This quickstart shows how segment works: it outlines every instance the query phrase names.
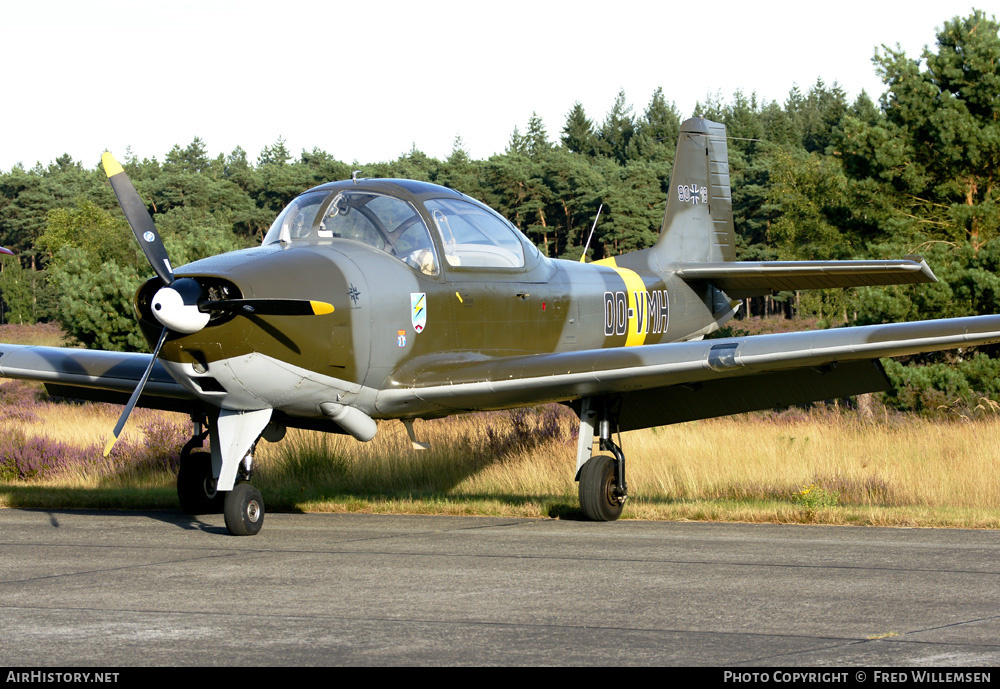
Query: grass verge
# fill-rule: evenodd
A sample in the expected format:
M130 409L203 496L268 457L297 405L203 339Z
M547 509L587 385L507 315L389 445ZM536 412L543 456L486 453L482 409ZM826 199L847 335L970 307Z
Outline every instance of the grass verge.
M864 417L857 413L821 409L701 421L626 434L621 441L628 458L629 497L623 519L843 524L920 527L1000 528L1000 478L997 474L999 418L991 412L940 420L901 416ZM574 475L576 441L574 416L564 408L548 407L458 417L416 424L418 438L432 445L428 451L414 451L400 423L382 423L374 441L360 444L351 438L291 430L281 443L259 445L254 480L271 511L442 514L580 519ZM190 422L180 415L138 410L108 462L101 457L101 447L120 409L109 405L66 405L47 400L37 387L11 380L0 385L0 506L42 508L177 508L174 486L178 450L189 434Z

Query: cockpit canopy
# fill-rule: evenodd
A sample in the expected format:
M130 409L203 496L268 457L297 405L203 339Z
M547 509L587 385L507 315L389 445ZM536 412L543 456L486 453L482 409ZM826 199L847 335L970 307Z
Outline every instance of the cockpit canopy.
M430 198L423 201L408 200L383 192L329 184L333 189L321 187L304 193L292 201L278 216L265 236L263 244L327 243L339 238L358 241L394 256L424 274L435 275L440 272L442 255L448 267L508 268L513 269L525 267L525 239L510 223L485 206L456 194L450 197Z

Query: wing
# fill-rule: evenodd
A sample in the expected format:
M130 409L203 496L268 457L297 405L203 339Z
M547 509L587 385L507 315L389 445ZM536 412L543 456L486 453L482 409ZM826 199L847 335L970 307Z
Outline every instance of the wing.
M0 344L0 376L42 382L50 394L78 399L124 404L135 389L149 362L151 354L113 352L93 350ZM191 411L198 403L197 398L176 382L157 361L137 406L187 412Z
M620 427L626 430L888 389L888 382L877 359L917 353L1000 342L1000 316L977 317L879 325L793 333L492 359L474 358L458 362L450 353L418 360L393 374L390 388L380 391L376 405L380 414L404 416L418 408L441 413L500 408L597 396L615 396L621 400Z
M747 262L698 263L694 262L680 263L675 274L686 281L704 281L712 284L734 299L767 294L787 290L838 288L872 285L913 284L935 282L936 278L926 262L919 256L908 256L903 260Z

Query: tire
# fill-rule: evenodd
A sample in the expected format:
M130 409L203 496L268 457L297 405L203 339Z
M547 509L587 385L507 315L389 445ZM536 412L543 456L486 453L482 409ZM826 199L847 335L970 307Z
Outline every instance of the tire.
M587 461L582 468L579 481L579 495L580 507L587 519L594 521L613 521L619 518L623 509L623 504L614 497L615 481L614 457L606 455L598 455Z
M212 474L212 462L210 453L195 451L185 455L182 451L182 456L177 478L177 492L181 510L188 515L210 514L217 514L222 512L224 503L224 494L216 490L216 481Z
M240 483L235 486L233 490L225 494L224 512L226 525L231 534L239 536L254 535L258 533L262 526L265 512L263 500L261 494L255 487L248 483Z

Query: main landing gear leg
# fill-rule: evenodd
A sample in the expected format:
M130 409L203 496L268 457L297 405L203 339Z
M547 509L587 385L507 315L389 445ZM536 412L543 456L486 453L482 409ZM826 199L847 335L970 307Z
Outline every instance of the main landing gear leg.
M623 452L611 439L612 413L609 412L607 399L595 400L586 397L581 404L580 418L581 422L578 446L577 469L577 479L579 483L579 497L581 509L587 518L594 521L611 521L619 519L627 496L627 485L625 479L625 460ZM599 446L601 450L611 452L611 455L591 456L593 451L593 439L596 433L600 439ZM597 410L591 406L596 402Z
M180 454L180 462L177 480L177 492L181 510L188 515L217 514L223 512L224 494L217 490L218 472L213 470L211 454L201 449L208 434L203 417L194 417L195 430L192 438L183 447Z

